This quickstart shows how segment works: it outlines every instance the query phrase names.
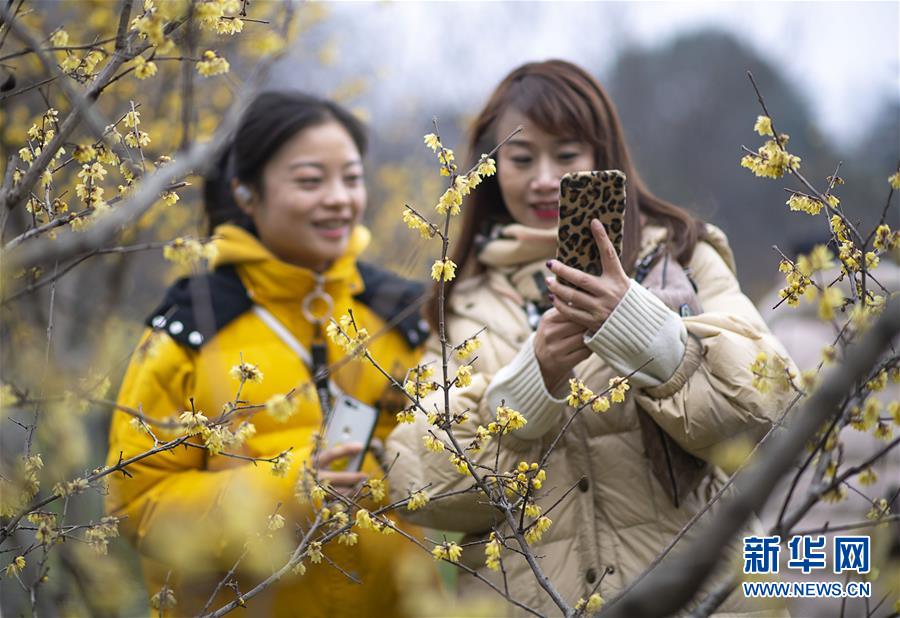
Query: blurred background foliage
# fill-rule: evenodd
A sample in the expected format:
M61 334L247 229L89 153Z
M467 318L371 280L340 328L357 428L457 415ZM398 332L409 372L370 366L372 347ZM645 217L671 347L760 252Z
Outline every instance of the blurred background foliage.
M895 93L876 102L874 116L840 144L815 120L810 96L781 67L732 32L705 27L681 31L655 47L619 41L612 57L599 39L569 56L593 72L608 89L619 110L638 167L654 192L726 230L735 251L742 286L756 300L778 281L776 244L793 257L815 227L803 216L789 216L783 182L761 182L739 166L742 146L757 143L751 126L760 109L745 73L752 70L779 128L791 136L790 151L801 156L803 173L818 185L843 160L840 175L847 181L837 192L848 212L870 230L888 197L885 180L900 159L900 102ZM409 233L400 221L403 203L427 210L441 193L442 184L420 139L437 116L444 142L462 153L467 124L496 80L480 85L477 96L430 97L430 85L447 78L441 65L463 62L457 73L476 77L491 57L484 52L461 53L470 43L481 51L480 31L434 40L432 69L403 83L404 91L382 87L392 71L410 77L403 60L373 28L365 28L366 14L403 10L398 6L358 5L359 19L347 21L354 8L342 7L336 14L327 3L295 3L255 0L249 4L249 18L236 36L193 29L178 34L176 49L158 56L197 57L207 48L228 59L231 71L206 78L193 73L189 114L184 111L186 72L194 71L193 62L158 59L159 74L142 81L128 73L103 92L97 105L106 118L117 121L135 103L152 142L143 152L149 162L172 153L185 141L208 138L259 61L287 44L294 45L270 77L272 88L300 88L341 101L370 123L371 149L366 163L370 200L365 222L374 233L367 257L409 277L424 278L437 247ZM4 273L0 297L0 376L4 382L33 397L63 392L80 383L97 397L112 399L145 318L169 283L190 269L164 261L159 249L90 257L54 284L26 291L52 272ZM43 602L51 613L118 615L136 612L146 603L130 548L120 541L109 546L113 560L95 560L77 541L57 548ZM109 408L59 405L47 408L34 451L45 453L44 488L103 464ZM34 54L14 55L22 44L4 32L0 52L0 80L12 85L0 94L0 156L4 161L25 145L28 129L50 106L64 111L70 107L54 82L28 89L47 77ZM114 35L121 3L108 0L24 1L25 24L47 36L62 26L73 44L100 42ZM191 176L175 204L160 203L118 239L121 246L205 236L198 176ZM22 408L0 413L0 444L5 471L23 451L24 432L14 421L28 422L34 410ZM98 521L103 498L92 491L66 504L68 520ZM28 605L14 579L0 580L2 610L16 616ZM55 173L53 186L75 209L74 186L79 165L71 164ZM18 207L4 231L3 244L35 224L34 214ZM625 29L629 23L610 4L560 6L560 11L609 11ZM503 10L511 30L537 9L509 4ZM522 62L545 57L523 48L510 66L494 67L497 75ZM108 200L122 180L113 168L106 182ZM67 147L91 141L95 138L83 127ZM796 27L816 31L815 11L810 8L810 20ZM858 97L882 96L874 91L855 93ZM52 342L47 344L52 311Z

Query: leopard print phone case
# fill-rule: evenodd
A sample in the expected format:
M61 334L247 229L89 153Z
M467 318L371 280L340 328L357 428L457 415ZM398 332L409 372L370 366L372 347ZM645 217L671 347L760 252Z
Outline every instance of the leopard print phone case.
M560 182L560 204L557 251L557 259L567 265L598 277L602 272L599 251L590 228L592 218L598 218L603 225L618 254L621 255L622 248L626 199L625 187L626 179L624 173L618 170L576 172L564 175Z

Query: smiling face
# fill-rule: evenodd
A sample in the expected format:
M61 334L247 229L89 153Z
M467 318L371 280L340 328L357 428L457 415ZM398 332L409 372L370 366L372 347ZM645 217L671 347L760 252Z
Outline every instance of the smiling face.
M494 135L507 136L520 125L524 128L498 151L498 181L502 197L510 214L515 221L524 225L541 228L554 228L558 222L559 180L565 173L592 170L595 164L594 155L589 144L570 137L553 135L542 130L530 119L514 108L509 108L498 117Z
M320 272L325 270L346 251L353 228L359 221L367 204L361 155L349 132L338 122L330 121L300 131L286 142L264 166L260 191L253 191L253 197L241 206L252 218L261 241L273 254L283 261Z

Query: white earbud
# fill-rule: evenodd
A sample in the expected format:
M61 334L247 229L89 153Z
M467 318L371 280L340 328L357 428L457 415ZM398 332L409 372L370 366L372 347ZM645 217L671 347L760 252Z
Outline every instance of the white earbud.
M252 198L252 192L247 186L242 184L238 184L234 190L235 196L242 202L249 202Z

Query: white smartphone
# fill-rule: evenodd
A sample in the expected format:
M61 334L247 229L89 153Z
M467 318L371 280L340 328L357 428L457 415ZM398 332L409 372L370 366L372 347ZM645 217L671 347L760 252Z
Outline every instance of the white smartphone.
M338 470L357 471L361 468L364 456L368 448L376 426L379 414L378 410L346 395L340 395L335 400L334 407L326 428L325 441L325 449L348 443L360 443L365 447L356 455L347 459L334 461L330 469Z

